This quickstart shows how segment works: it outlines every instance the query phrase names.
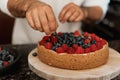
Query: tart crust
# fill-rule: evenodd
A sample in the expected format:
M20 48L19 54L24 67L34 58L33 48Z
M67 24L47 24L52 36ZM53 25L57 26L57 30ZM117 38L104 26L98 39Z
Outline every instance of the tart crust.
M62 53L56 53L55 51L47 49L43 46L38 44L38 57L42 62L51 66L55 66L54 67L67 69L78 70L89 69L94 68L100 66L104 64L108 61L109 56L109 52L108 43L104 45L103 48L100 49L95 51L96 52L92 52L83 54L78 54L72 53L74 54Z

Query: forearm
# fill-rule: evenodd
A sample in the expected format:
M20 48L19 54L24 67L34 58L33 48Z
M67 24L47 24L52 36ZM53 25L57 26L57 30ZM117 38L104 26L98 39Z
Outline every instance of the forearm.
M37 1L38 0L8 0L8 6L7 4L8 8L8 9L13 16L18 17L25 17L25 14L27 10L31 4Z
M85 14L85 18L84 18L83 22L88 23L94 22L100 20L103 14L103 12L101 8L99 7L84 7L83 10Z

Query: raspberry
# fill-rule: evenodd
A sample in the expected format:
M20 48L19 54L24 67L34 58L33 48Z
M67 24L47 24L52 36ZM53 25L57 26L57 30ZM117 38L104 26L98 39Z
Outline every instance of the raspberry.
M0 47L0 52L2 49L2 47Z
M88 32L84 32L84 34L82 34L86 37L90 35L89 34Z
M45 45L43 44L47 41L41 40L39 43L41 45Z
M93 32L91 35L92 40L93 38L94 40L96 36Z
M75 53L75 52L74 48L70 47L68 50L68 53Z
M93 43L90 47L91 51L93 52L97 50L97 46L94 44Z
M45 48L50 49L52 49L52 45L53 46L51 42L47 42L45 45Z
M100 49L104 46L100 43L102 42L98 42L96 43L97 49Z
M86 48L85 51L85 53L89 53L91 51L90 48Z
M101 41L99 37L97 36L96 35L95 39L97 42Z
M67 51L69 48L67 44L63 44L61 47L65 50L63 51Z
M51 37L51 39L53 43L57 43L57 38L55 37Z
M84 49L82 47L78 47L75 52L75 53L80 54L84 53Z
M51 36L44 36L43 39L45 41Z
M79 36L80 34L80 32L76 30L74 33L74 36Z
M61 47L58 47L56 50L57 53L63 53L64 51L65 50Z
M76 50L78 48L78 44L73 44L73 46L72 47Z
M90 42L90 39L87 39L84 41L86 44Z
M58 32L58 35L62 35L62 32Z
M102 39L101 42L102 45L105 45L106 44L106 40Z
M4 61L3 64L3 66L8 66L9 64L9 62L8 61Z

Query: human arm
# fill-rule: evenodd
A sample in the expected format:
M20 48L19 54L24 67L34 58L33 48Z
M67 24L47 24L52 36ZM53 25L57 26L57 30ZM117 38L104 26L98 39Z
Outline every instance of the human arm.
M46 32L44 33L49 34L52 32L56 31L57 27L57 22L52 9L50 6L50 5L47 4L39 1L37 0L8 0L8 9L13 16L16 17L23 18L27 17L26 18L28 22L32 28L38 30L42 32Z

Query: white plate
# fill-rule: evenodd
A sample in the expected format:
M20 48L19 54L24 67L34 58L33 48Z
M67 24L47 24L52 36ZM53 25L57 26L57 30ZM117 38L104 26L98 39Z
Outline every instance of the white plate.
M28 61L30 69L39 76L49 80L109 80L115 77L119 74L120 74L120 54L115 50L111 48L109 48L109 51L110 53L108 62L106 64L96 68L84 70L72 70L62 69L50 66L45 64L39 60L37 56L35 58L32 54L32 53L37 52L37 48L33 50L32 50L29 55L28 57Z

